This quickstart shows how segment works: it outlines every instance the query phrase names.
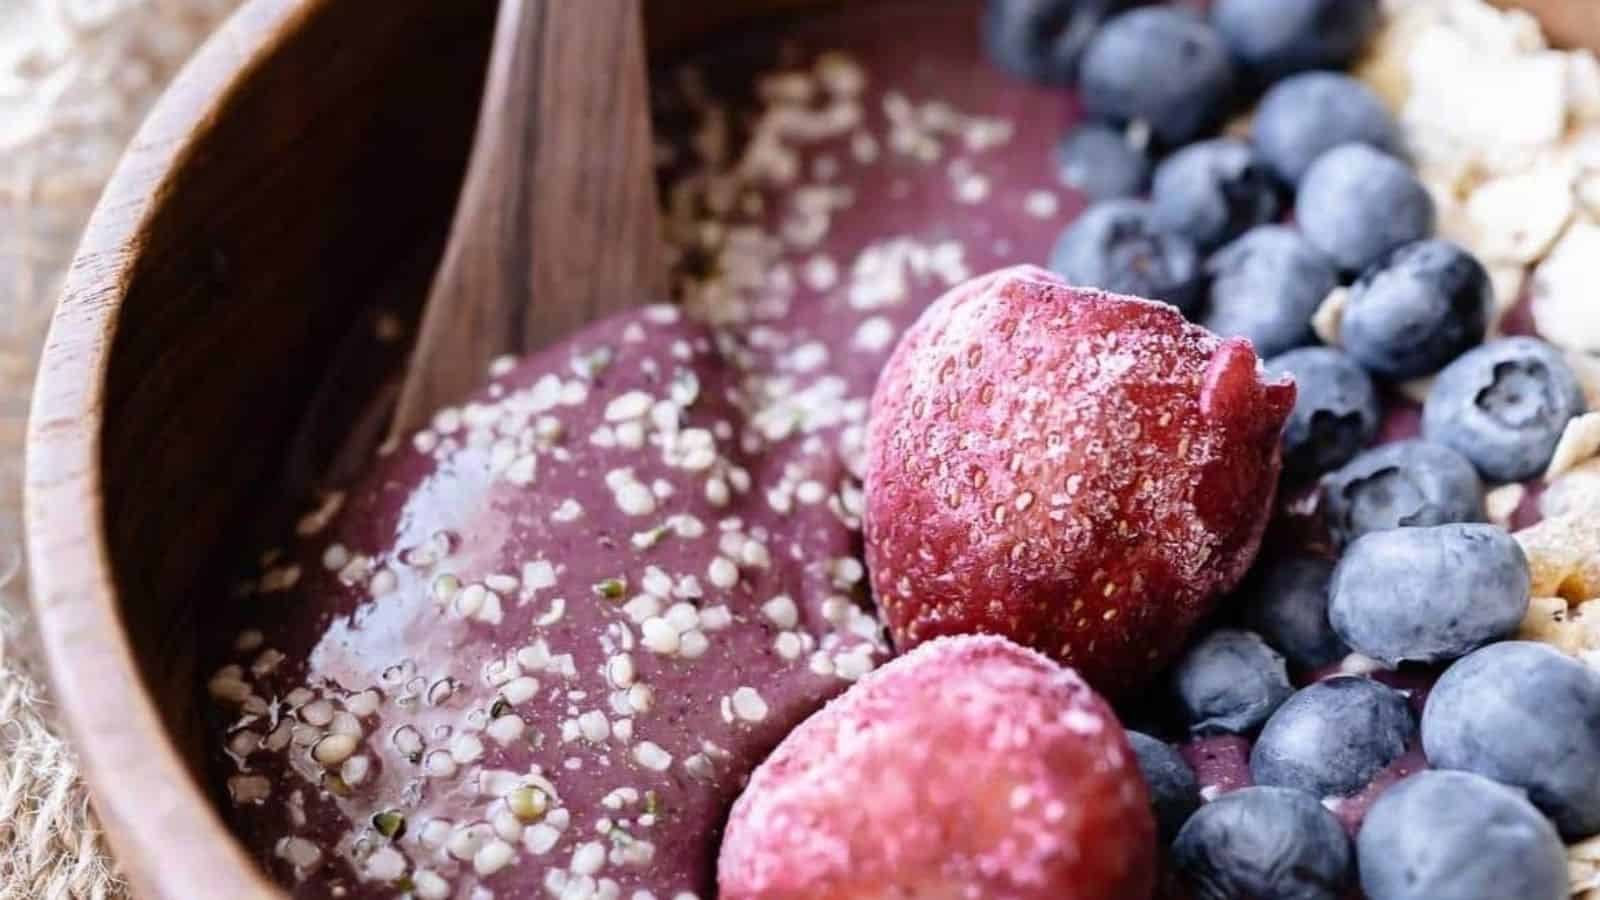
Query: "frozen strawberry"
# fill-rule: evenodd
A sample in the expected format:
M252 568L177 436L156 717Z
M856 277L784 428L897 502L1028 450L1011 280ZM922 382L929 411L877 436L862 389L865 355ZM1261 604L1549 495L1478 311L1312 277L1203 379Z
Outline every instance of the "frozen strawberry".
M1255 555L1270 509L1280 467L1279 438L1296 393L1291 382L1267 382L1247 341L1218 339L1164 304L1074 287L1042 269L1018 266L959 285L932 305L903 336L877 386L869 425L865 533L871 582L900 650L938 636L973 632L1002 634L1076 668L1100 691L1119 696L1169 663L1216 597L1235 586Z
M1074 672L997 636L969 636L936 640L880 668L793 731L754 774L732 811L719 857L718 880L721 900L752 900L982 897L1011 900L1146 900L1154 887L1155 829L1134 755L1111 709Z

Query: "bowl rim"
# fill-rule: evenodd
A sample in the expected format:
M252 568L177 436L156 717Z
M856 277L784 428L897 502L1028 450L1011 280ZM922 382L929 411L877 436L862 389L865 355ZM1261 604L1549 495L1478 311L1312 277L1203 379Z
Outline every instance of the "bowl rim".
M178 754L141 676L119 612L105 529L100 462L108 362L122 304L153 218L170 194L174 181L232 97L275 52L330 0L249 0L220 24L161 94L117 164L83 232L50 323L33 392L25 446L24 513L32 605L54 693L80 759L96 812L111 841L121 872L143 897L171 900L202 894L250 900L282 900L286 895L274 887L226 827Z

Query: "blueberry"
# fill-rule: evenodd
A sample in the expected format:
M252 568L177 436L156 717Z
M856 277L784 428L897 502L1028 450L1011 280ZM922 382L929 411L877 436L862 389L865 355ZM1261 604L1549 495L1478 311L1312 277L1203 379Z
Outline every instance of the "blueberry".
M1491 341L1464 354L1440 373L1423 407L1422 428L1427 438L1452 447L1470 460L1486 478L1497 481L1520 481L1534 476L1546 468L1568 421L1586 410L1582 385L1559 351L1535 337L1513 337Z
M1562 900L1568 897L1566 852L1555 829L1520 792L1467 772L1423 771L1388 788L1366 813L1356 844L1361 886L1369 900Z
M1151 806L1163 843L1169 843L1186 820L1200 805L1199 787L1194 771L1176 750L1164 741L1136 731L1128 731L1128 738L1149 791Z
M1286 788L1257 786L1233 791L1201 807L1183 826L1173 846L1173 861L1189 882L1197 900L1236 900L1247 897L1283 900L1339 900L1351 878L1351 846L1340 822L1311 795Z
M1553 820L1561 834L1573 840L1600 832L1600 672L1546 644L1519 641L1492 644L1461 659L1444 672L1429 695L1422 720L1423 748L1434 768L1467 770L1526 791L1531 801Z
M1260 726L1293 692L1283 658L1254 633L1232 629L1219 629L1208 634L1192 646L1178 662L1172 673L1173 686L1184 721L1194 734L1246 733Z
M1292 477L1302 478L1320 474L1349 462L1376 437L1382 411L1376 388L1366 372L1343 351L1328 347L1304 347L1268 359L1265 369L1274 374L1289 374L1295 379L1297 396L1283 435L1284 470Z
M1148 205L1135 200L1112 200L1091 207L1063 232L1053 251L1050 266L1074 284L1168 302L1188 314L1198 301L1200 266L1196 250L1187 239L1159 231L1152 223Z
M1342 659L1349 651L1330 624L1327 616L1328 591L1335 563L1324 558L1304 555L1288 555L1268 560L1260 564L1247 589L1244 605L1244 620L1291 662L1308 669L1321 667Z
M1240 336L1250 339L1260 357L1268 357L1315 340L1310 323L1315 311L1337 283L1337 274L1325 258L1289 227L1271 225L1256 227L1217 252L1206 263L1205 270L1210 279L1207 304L1200 322L1222 336Z
M1432 373L1484 339L1493 292L1486 270L1472 255L1450 241L1431 239L1400 246L1362 274L1349 290L1341 323L1341 341L1348 353L1375 375L1402 380Z
M1493 524L1460 524L1394 529L1369 533L1351 544L1338 564L1330 587L1329 616L1333 628L1354 650L1394 667L1403 661L1432 663L1456 659L1487 643L1515 633L1529 606L1530 572L1525 553L1509 533Z
M1073 128L1059 143L1057 156L1061 181L1095 201L1138 195L1143 192L1150 177L1150 162L1143 150L1135 146L1123 132L1097 123L1086 123Z
M1295 220L1310 242L1346 271L1360 271L1398 247L1430 236L1435 226L1435 207L1429 194L1405 163L1364 144L1343 144L1324 153L1313 162L1300 181Z
M1100 26L1107 18L1136 4L1136 0L988 0L982 20L983 41L991 59L1002 68L1021 77L1051 85L1068 85L1074 77L1083 51Z
M1379 97L1362 82L1341 73L1309 72L1282 81L1265 94L1252 121L1251 139L1262 159L1288 184L1297 185L1314 160L1330 149L1345 143L1363 143L1393 155L1401 145L1397 126Z
M1168 157L1155 170L1151 194L1154 222L1162 229L1187 236L1202 250L1213 249L1254 227L1277 219L1281 208L1279 184L1249 144L1233 138L1218 138L1191 144Z
M1216 0L1212 7L1212 21L1239 63L1265 82L1310 69L1343 68L1352 62L1380 23L1377 0Z
M1187 143L1217 123L1224 114L1233 83L1232 63L1220 38L1199 14L1165 6L1125 12L1108 21L1088 44L1081 61L1079 85L1081 98L1089 114L1116 123L1143 121L1166 146Z
M1268 720L1250 753L1250 770L1255 783L1293 788L1318 797L1347 796L1366 786L1380 772L1405 753L1418 731L1407 701L1398 691L1364 677L1338 676L1315 683L1297 692Z
M1463 456L1446 446L1413 439L1384 445L1366 451L1322 480L1322 504L1329 528L1341 542L1347 543L1369 532L1406 526L1425 526L1459 522L1479 522L1484 520L1484 488L1472 464Z

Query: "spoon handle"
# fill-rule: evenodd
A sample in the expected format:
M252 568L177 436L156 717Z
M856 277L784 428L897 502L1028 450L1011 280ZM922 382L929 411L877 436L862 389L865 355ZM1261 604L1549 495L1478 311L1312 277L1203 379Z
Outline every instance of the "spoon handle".
M442 259L435 275L390 431L397 435L421 427L439 407L459 401L484 380L488 363L499 355L529 353L564 337L589 321L666 296L666 278L660 243L642 16L639 0L502 0L474 145Z

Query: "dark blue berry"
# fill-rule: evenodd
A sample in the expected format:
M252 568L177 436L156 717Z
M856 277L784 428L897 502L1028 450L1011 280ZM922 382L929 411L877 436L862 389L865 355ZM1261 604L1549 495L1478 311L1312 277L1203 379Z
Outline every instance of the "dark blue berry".
M1255 783L1293 788L1318 797L1347 796L1365 787L1379 773L1405 753L1418 732L1406 697L1389 687L1364 677L1338 676L1315 683L1297 692L1267 721L1250 753L1250 770Z
M1429 194L1405 162L1362 144L1343 144L1317 157L1300 181L1295 220L1309 241L1345 271L1361 271L1400 246L1429 237L1435 226L1435 207Z
M1181 829L1173 847L1173 861L1186 878L1198 900L1238 900L1242 898L1280 898L1284 900L1337 900L1345 896L1345 888L1351 880L1351 846L1341 823L1311 795L1278 787L1250 787L1230 792L1201 807Z
M1329 616L1333 628L1354 650L1394 667L1404 661L1431 663L1452 660L1515 632L1529 608L1530 573L1527 559L1518 542L1496 525L1459 523L1428 527L1402 528L1369 533L1351 544L1339 562L1330 587Z
M1527 792L1530 800L1552 819L1563 836L1576 840L1600 832L1600 672L1546 644L1512 641L1490 645L1459 660L1442 675L1428 696L1422 723L1424 753L1434 768L1468 770Z
M1201 250L1213 249L1254 227L1277 219L1281 208L1280 186L1249 144L1233 138L1217 138L1185 146L1163 161L1155 170L1151 196L1154 220L1161 229L1188 236Z
M1428 439L1452 447L1470 460L1486 478L1497 481L1518 481L1533 477L1546 468L1568 420L1584 412L1586 404L1581 384L1559 351L1542 341L1528 336L1494 340L1464 354L1440 373L1423 407L1422 429Z
M1401 145L1397 126L1380 98L1362 82L1341 73L1309 72L1282 81L1265 94L1252 120L1251 139L1259 154L1280 179L1291 185L1298 184L1310 165L1325 152L1345 143L1365 144L1391 154L1397 153Z
M1387 789L1366 814L1356 844L1361 886L1368 900L1565 900L1568 896L1566 852L1555 829L1519 792L1467 772L1423 771Z
M1279 79L1304 70L1344 68L1352 62L1380 23L1377 0L1216 0L1211 9L1212 21L1240 65L1262 82Z
M1090 114L1115 123L1144 122L1165 145L1174 146L1191 141L1221 120L1233 85L1232 63L1220 38L1203 18L1190 11L1165 6L1124 12L1107 22L1090 42L1081 61L1079 88L1082 101Z
M1287 374L1293 377L1297 388L1296 400L1283 434L1284 469L1291 477L1302 478L1317 475L1347 463L1372 442L1378 431L1382 411L1377 391L1368 373L1345 353L1330 347L1303 347L1268 359L1265 369L1274 374Z
M1404 379L1431 374L1484 339L1493 290L1485 268L1470 254L1450 241L1431 239L1400 246L1370 268L1350 287L1341 322L1341 342L1348 353L1370 371L1385 378Z
M1199 786L1193 769L1172 746L1154 737L1135 731L1128 731L1128 737L1149 792L1152 810L1163 843L1170 843L1186 820L1200 805Z
M1342 659L1349 651L1327 620L1328 594L1334 563L1324 558L1304 555L1288 555L1269 559L1259 564L1249 583L1244 601L1244 620L1291 662L1306 669L1318 668Z
M1246 733L1260 726L1293 692L1283 658L1254 633L1232 629L1219 629L1206 635L1191 647L1174 667L1172 678L1180 713L1191 732L1197 734Z
M1256 227L1215 253L1205 264L1210 281L1208 300L1201 321L1207 328L1223 336L1240 336L1251 340L1258 355L1266 358L1314 340L1310 322L1317 308L1337 284L1337 274L1328 261L1291 228L1271 225Z
M1187 313L1192 312L1198 300L1200 273L1199 257L1188 239L1159 231L1152 223L1148 205L1137 201L1114 199L1089 208L1063 232L1054 249L1050 266L1073 284L1167 302Z
M1085 123L1074 128L1064 136L1058 147L1057 159L1061 181L1095 201L1134 196L1143 192L1150 178L1150 162L1144 151L1134 145L1123 132L1097 123Z
M1412 439L1384 445L1365 451L1341 468L1324 477L1322 488L1322 502L1326 520L1333 535L1345 544L1369 532L1406 526L1423 526L1462 522L1484 521L1484 488L1472 464L1463 456L1443 445Z
M991 59L1012 74L1046 84L1066 85L1071 83L1084 49L1107 18L1137 4L1138 0L988 0L982 20L983 41Z

